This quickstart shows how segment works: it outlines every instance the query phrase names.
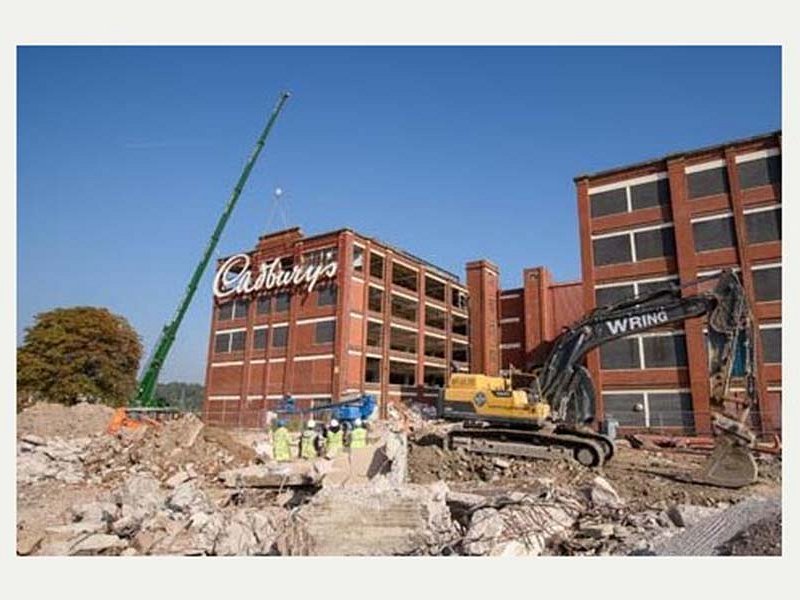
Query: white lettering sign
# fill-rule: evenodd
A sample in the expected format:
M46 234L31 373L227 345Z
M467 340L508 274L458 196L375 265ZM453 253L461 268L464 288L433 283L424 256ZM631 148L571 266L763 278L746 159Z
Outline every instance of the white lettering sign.
M612 335L616 335L647 327L656 326L664 323L668 321L668 316L665 310L659 311L642 315L618 319L606 323Z
M282 270L280 263L280 259L276 258L269 264L262 262L259 266L256 276L252 273L250 256L246 254L237 254L227 259L216 273L213 283L213 292L216 297L221 299L229 296L269 290L287 287L298 287L304 284L310 293L320 279L331 279L336 275L339 264L335 261L318 264L294 265L291 270Z

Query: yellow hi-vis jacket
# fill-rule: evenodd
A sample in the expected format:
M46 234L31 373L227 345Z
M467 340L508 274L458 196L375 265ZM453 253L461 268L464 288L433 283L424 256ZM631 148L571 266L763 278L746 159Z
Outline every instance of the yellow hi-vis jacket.
M305 459L313 459L317 457L317 453L314 444L317 433L313 430L305 429L302 434L300 453L301 457Z
M275 460L280 461L287 461L291 459L290 442L290 435L288 429L285 427L278 427L273 434L273 452Z
M326 437L325 451L328 458L335 458L341 450L343 446L343 432L341 428L337 432L328 431Z
M367 431L362 427L357 427L352 430L351 435L350 448L364 448L366 445Z

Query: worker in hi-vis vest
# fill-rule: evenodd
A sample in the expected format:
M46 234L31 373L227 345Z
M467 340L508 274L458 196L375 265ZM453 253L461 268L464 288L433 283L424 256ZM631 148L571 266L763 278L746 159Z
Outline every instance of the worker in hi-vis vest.
M350 434L350 448L362 448L366 447L367 434L366 430L363 426L361 419L356 419L354 422L354 427Z
M290 440L290 434L286 426L286 421L282 419L278 419L276 424L277 426L273 434L273 454L276 461L287 461L291 460Z
M340 452L343 446L343 430L339 423L336 419L331 419L325 439L325 457L329 459L335 458Z
M317 453L315 443L317 437L316 424L313 419L309 419L306 424L306 427L302 434L300 444L300 457L306 459L313 459L317 457Z

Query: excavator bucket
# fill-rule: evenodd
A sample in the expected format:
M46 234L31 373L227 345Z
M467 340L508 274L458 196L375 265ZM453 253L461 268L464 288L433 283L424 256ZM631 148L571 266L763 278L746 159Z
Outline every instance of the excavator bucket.
M722 435L717 438L715 447L708 459L698 473L691 477L692 482L730 488L740 488L755 483L758 476L757 465L749 448L739 443L733 438Z

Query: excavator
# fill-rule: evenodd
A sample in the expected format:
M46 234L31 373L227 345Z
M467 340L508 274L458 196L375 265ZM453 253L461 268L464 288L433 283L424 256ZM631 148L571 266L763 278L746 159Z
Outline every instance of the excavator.
M541 458L570 458L587 467L599 467L614 456L615 447L612 438L592 430L596 395L591 376L582 360L589 351L611 341L697 317L707 316L710 390L710 405L716 446L699 472L688 476L691 482L734 488L742 487L757 481L757 467L751 451L756 437L747 424L750 408L757 405L757 390L755 374L755 340L752 316L741 284L732 270L724 270L719 274L681 286L673 285L647 295L629 298L595 309L558 335L544 364L527 372L527 385L512 387L512 379L519 381L521 377L491 377L479 374L453 373L437 399L437 413L440 418L459 422L447 434L446 445L474 452ZM718 280L713 290L683 297L682 288L710 279ZM730 392L733 377L743 378L744 398L733 397Z

